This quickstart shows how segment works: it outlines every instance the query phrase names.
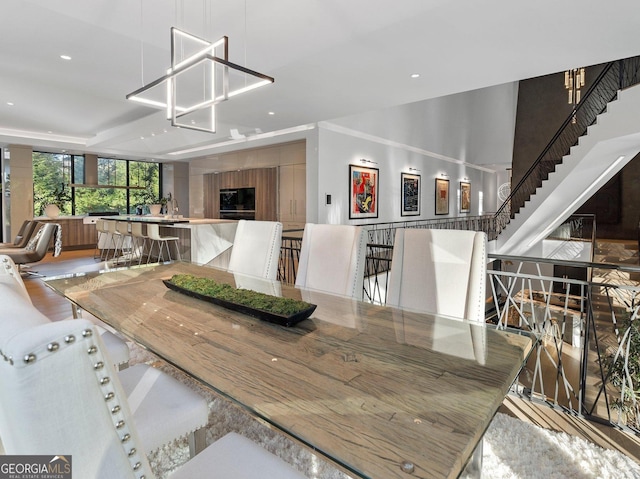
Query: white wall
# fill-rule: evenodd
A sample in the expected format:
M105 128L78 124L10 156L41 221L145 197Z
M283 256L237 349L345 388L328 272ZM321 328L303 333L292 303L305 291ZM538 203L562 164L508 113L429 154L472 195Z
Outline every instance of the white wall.
M308 222L318 223L353 224L368 222L386 222L435 218L435 178L444 172L450 181L450 196L449 215L436 217L443 218L491 213L497 210L498 176L506 177L505 171L511 164L517 100L517 84L512 83L360 114L319 123L316 127L301 133L306 141L307 205L306 217ZM374 161L380 173L379 218L363 220L349 220L349 164L360 164L362 158ZM190 193L191 216L202 216L202 175L217 169L225 170L220 160L228 154L220 154L192 160L190 164ZM400 206L401 172L409 172L410 167L420 170L422 187L420 216L401 216ZM459 213L459 181L470 181L472 194L471 212ZM233 163L233 168L249 167L238 158ZM331 194L331 205L326 204L326 194Z
M483 212L492 211L491 207L495 202L492 198L496 183L495 174L472 166L439 159L393 145L389 145L326 128L321 126L318 130L318 145L317 196L312 199L308 194L310 208L313 199L317 204L317 217L319 223L341 224L357 224L373 222L390 222L434 218L447 218L461 216L474 216ZM349 168L350 164L379 168L378 218L362 220L349 220ZM410 173L409 167L420 170L412 173L421 175L421 216L401 216L401 172ZM435 177L448 179L450 188L449 215L435 215ZM467 213L459 213L459 181L468 181L471 185L471 211ZM332 195L332 205L325 205L326 194ZM376 164L362 164L361 159L372 161ZM482 194L483 200L482 205L479 200Z
M473 91L375 111L319 123L317 132L318 138L317 193L312 199L308 194L309 208L316 202L318 210L306 212L308 217L317 213L318 222L337 223L388 222L419 219L471 216L495 212L498 206L497 188L507 175L505 170L511 165L517 103L517 84L511 83ZM372 161L371 166L379 169L379 215L377 219L349 220L349 164L368 165L360 159ZM401 216L401 172L410 172L408 168L415 168L421 176L421 216ZM449 215L435 215L435 178L448 178L450 190ZM471 212L459 213L459 181L470 181L472 195ZM332 195L332 205L326 205L326 194Z
M423 151L469 164L488 166L492 168L496 165L510 166L512 161L518 91L518 83L508 83L500 85L383 109L331 120L332 124Z

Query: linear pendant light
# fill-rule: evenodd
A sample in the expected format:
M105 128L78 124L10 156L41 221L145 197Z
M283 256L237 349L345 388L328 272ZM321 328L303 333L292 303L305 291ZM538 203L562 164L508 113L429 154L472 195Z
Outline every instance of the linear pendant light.
M214 133L216 129L215 116L215 105L235 96L274 82L274 78L228 61L228 38L224 36L213 43L173 27L171 27L171 65L166 74L137 90L126 95L126 99L138 102L144 105L166 110L167 116L173 126Z

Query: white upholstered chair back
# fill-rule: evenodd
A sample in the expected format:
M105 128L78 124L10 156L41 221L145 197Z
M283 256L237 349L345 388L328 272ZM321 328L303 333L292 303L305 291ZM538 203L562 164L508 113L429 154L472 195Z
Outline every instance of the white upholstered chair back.
M295 285L324 292L348 296L358 299L362 299L367 237L367 230L363 227L349 225L306 224L304 231Z
M256 276L267 279L273 280L277 279L278 264L282 239L282 226L281 222L263 221L254 221L240 220L237 226L228 268L232 272Z
M103 354L104 346L94 326L87 320L78 319L46 323L38 326L27 328L15 334L7 334L4 323L0 329L0 434L7 454L52 455L71 455L74 477L93 478L100 479L154 477L134 427L126 398L113 367Z
M481 232L454 230L399 229L396 231L386 304L419 311L431 312L471 320L484 322L485 314L486 270L487 259L486 244L486 235Z

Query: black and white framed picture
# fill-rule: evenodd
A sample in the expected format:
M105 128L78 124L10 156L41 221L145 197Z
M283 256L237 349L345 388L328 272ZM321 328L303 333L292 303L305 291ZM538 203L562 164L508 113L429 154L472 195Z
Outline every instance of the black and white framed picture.
M402 196L401 201L401 216L409 216L420 215L420 193L421 195L420 175L405 173L401 173L401 192Z

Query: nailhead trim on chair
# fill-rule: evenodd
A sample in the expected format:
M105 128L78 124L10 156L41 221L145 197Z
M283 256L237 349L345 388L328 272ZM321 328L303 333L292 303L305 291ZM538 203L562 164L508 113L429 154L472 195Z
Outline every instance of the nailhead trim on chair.
M271 246L269 249L269 257L267 262L266 265L265 277L267 277L268 279L271 269L272 259L274 255L274 246L277 240L276 236L274 235L271 242ZM278 263L277 262L275 267L277 272L278 267ZM278 256L280 253L280 251L277 251ZM274 227L276 227L275 224ZM280 235L281 237L281 232Z
M124 447L131 439L131 434L126 432L119 436L123 449L129 459L132 470L136 472L143 466L139 459L137 447ZM109 410L113 418L114 429L118 431L126 427L126 423L122 417L119 417L122 411L121 406L117 404L109 408ZM110 385L110 378L107 376L98 376L98 372L104 368L104 358L99 357L97 362L94 363L93 368L96 373L99 384L103 389ZM60 343L55 341L48 344L46 348L49 353L53 354L60 349ZM32 364L36 362L38 358L34 353L26 354L23 359L26 364ZM101 356L99 349L95 344L91 344L87 350L87 355L93 355L97 354ZM114 400L116 396L114 391L109 390L104 393L105 403ZM63 338L64 344L69 345L74 343L76 339L74 335L68 335ZM91 329L82 330L82 337L88 340L94 335ZM13 366L13 359L0 351L3 359ZM146 474L141 474L137 479L146 479Z

